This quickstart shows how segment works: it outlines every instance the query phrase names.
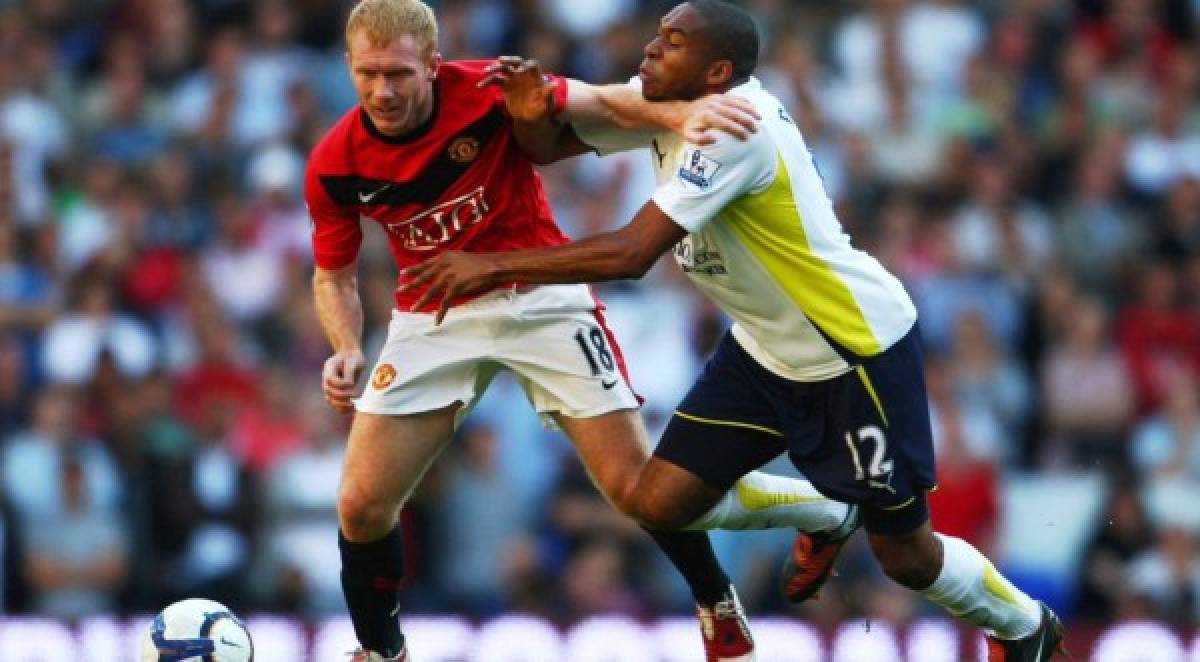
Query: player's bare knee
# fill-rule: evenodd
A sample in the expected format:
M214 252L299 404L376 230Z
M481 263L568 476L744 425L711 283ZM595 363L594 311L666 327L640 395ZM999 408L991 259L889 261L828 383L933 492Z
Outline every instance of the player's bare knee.
M667 531L682 529L695 520L695 516L668 500L658 498L652 493L642 492L634 505L635 512L632 516L645 528L652 530Z
M623 514L640 521L639 504L637 485L636 480L627 480L622 482L608 491L608 498L616 509Z
M372 540L386 534L393 527L400 504L390 504L376 498L359 489L343 487L339 493L337 505L339 524L346 538L353 541Z

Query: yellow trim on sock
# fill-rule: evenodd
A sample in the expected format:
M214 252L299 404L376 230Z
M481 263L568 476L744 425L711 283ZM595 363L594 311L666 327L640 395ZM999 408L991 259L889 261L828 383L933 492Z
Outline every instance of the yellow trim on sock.
M889 426L888 420L880 399L874 387L864 366L858 365L855 370L867 391L883 421L885 427Z
M740 479L735 485L735 492L739 501L744 508L751 511L758 511L772 507L826 501L827 499L821 496L800 495L782 492L772 492L754 487Z
M1009 604L1020 607L1021 603L1013 593L1013 589L1006 580L1000 575L991 562L985 559L985 564L983 578L983 583L984 587L987 591L998 599Z
M704 418L684 413L676 410L675 415L685 419L700 423L745 428L767 433L779 437L784 437L783 433L774 429L744 422Z

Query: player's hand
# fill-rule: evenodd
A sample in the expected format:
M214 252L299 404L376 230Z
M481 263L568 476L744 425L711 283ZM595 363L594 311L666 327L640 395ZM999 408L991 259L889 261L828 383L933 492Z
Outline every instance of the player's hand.
M497 285L489 256L455 251L448 251L419 264L401 270L400 274L403 281L398 289L404 292L427 284L427 289L410 310L418 311L440 296L440 301L435 320L435 325L441 323L455 299L491 289Z
M512 56L502 56L486 68L487 76L478 83L478 87L495 86L502 90L509 113L516 121L535 123L548 119L554 111L554 94L560 82L544 77L539 63L535 60Z
M337 353L328 358L324 364L322 374L322 390L328 404L334 409L342 413L348 413L353 411L353 405L351 401L355 394L355 385L365 366L365 359L361 351L355 350Z
M761 117L756 108L746 99L726 94L712 94L687 104L679 132L687 142L697 145L710 145L716 142L719 132L723 132L744 141L753 133L757 131L757 124Z

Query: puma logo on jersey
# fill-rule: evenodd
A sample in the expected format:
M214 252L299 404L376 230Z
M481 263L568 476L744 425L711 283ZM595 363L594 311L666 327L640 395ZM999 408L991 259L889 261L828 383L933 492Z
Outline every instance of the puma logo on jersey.
M482 221L489 209L484 197L485 189L481 186L468 193L447 201L404 220L384 223L385 230L401 239L405 249L415 251L430 251L456 238L466 229L476 225Z
M664 167L665 160L667 153L660 148L657 138L652 140L652 149L658 160L658 163L660 168Z

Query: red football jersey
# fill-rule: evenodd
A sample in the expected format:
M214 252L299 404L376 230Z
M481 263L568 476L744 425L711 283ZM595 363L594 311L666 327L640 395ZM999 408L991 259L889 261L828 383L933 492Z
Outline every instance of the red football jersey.
M405 136L391 137L381 134L358 105L342 117L312 151L305 178L305 196L313 224L313 246L316 265L330 270L346 266L357 257L362 237L360 222L378 222L388 234L390 249L399 268L410 266L448 249L484 253L565 244L568 240L556 225L538 173L516 143L500 90L476 88L489 61L457 61L443 63L434 82L434 109L426 124ZM396 292L396 306L405 311L420 297L421 291ZM566 81L560 81L559 94L565 97Z

